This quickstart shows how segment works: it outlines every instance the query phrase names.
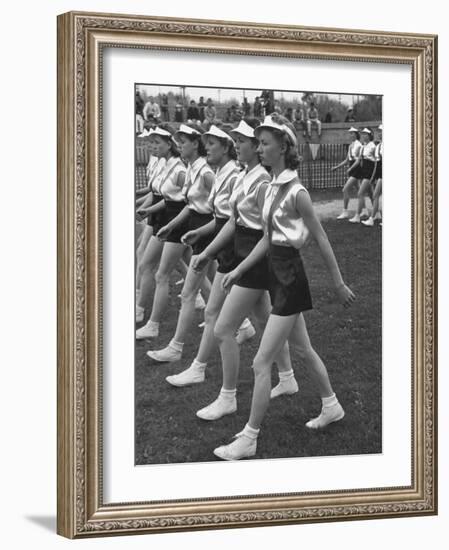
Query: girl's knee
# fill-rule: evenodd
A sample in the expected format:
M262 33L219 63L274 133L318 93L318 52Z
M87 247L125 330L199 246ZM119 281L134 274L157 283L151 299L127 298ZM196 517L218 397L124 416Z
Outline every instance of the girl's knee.
M195 301L198 290L195 290L191 288L187 289L183 288L181 292L181 302L182 304L191 303Z
M262 353L257 353L254 359L252 366L254 373L256 377L263 377L271 375L271 368L273 361L272 357Z
M169 279L169 273L164 270L161 270L160 268L156 271L155 276L156 285L157 284L161 284L168 283Z
M204 312L204 319L206 324L213 323L215 323L218 317L219 311L217 308L212 307L208 304L205 309Z
M218 321L215 323L214 330L214 335L219 341L223 341L233 337L235 337L235 329L228 324L223 322Z

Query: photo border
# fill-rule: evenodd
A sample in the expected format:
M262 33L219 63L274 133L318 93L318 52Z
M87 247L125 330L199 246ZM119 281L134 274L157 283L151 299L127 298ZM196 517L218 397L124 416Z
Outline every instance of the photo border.
M429 35L331 29L252 23L71 12L58 16L58 512L57 529L59 534L72 538L91 536L269 525L294 523L437 514L437 301L437 218L436 138L437 134L437 36ZM196 499L146 503L103 504L102 495L102 189L101 126L102 52L105 47L150 49L367 62L410 64L412 71L412 250L412 444L412 485L407 487L317 492L285 495Z

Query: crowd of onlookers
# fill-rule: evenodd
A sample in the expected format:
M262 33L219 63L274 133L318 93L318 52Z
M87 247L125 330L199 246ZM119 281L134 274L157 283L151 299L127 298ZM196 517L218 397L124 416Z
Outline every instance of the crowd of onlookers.
M245 96L241 104L233 103L229 106L216 106L211 98L200 97L198 102L192 99L185 105L181 96L175 96L175 103L169 110L169 99L167 94L160 94L157 102L151 95L146 102L138 91L136 91L136 132L141 135L148 127L161 122L193 123L201 126L206 132L212 124L233 124L238 123L245 118L252 117L263 120L265 116L277 113L283 116L293 124L298 133L311 137L313 129L316 129L317 135L321 138L322 122L322 116L312 95L306 94L303 99L294 106L283 107L280 101L273 98L273 93L265 89L252 103ZM344 122L355 122L353 109L348 109ZM323 118L323 122L332 122L332 114L328 111Z

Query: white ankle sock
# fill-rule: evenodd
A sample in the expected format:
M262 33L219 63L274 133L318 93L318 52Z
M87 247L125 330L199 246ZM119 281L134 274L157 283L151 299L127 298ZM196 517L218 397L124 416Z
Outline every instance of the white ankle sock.
M145 308L140 306L136 304L136 313L140 313L144 312Z
M325 407L330 407L338 403L338 400L335 393L334 393L331 395L332 396L320 398L322 399L322 406Z
M173 338L168 345L177 351L182 352L184 344L176 341Z
M191 366L194 367L195 367L200 370L205 370L207 366L207 362L201 362L199 361L195 358L192 362Z
M151 318L146 324L147 327L152 327L156 329L160 329L159 328L160 323L158 322L151 321Z
M236 389L230 390L226 390L228 389L221 388L220 393L220 397L222 397L227 400L233 400L236 396Z
M258 435L259 435L260 429L255 429L253 428L247 423L244 428L240 433L246 436L251 439L257 439Z
M278 376L279 374L279 380L281 381L285 381L289 379L294 377L294 373L293 369L288 370L290 371L279 371Z

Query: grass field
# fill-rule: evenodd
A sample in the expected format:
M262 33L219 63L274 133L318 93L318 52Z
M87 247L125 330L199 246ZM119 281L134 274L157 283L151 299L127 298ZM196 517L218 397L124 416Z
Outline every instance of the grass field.
M381 411L382 384L381 337L381 229L329 220L323 223L335 252L344 277L357 296L357 302L347 311L336 303L330 279L315 243L309 244L303 252L304 263L308 274L315 308L304 314L312 343L325 362L334 388L346 412L345 419L318 432L308 430L303 424L320 411L320 400L305 370L292 355L292 361L300 388L298 393L289 397L282 396L272 401L258 440L257 458L320 456L378 453L382 452ZM213 422L203 421L196 417L195 412L215 399L221 387L221 364L218 348L210 359L205 383L185 388L174 388L164 380L167 375L179 372L188 366L195 356L202 331L197 326L202 319L202 313L198 312L180 362L171 364L154 363L144 352L165 346L173 335L179 307L177 295L181 290L172 283L180 276L176 273L172 276L170 305L162 324L159 338L153 342L136 341L135 388L136 420L135 425L135 463L143 464L215 461L212 451L216 446L229 442L234 434L242 429L248 418L253 383L252 360L257 350L260 334L241 347L241 363L237 413ZM273 371L273 384L277 383L277 375Z

